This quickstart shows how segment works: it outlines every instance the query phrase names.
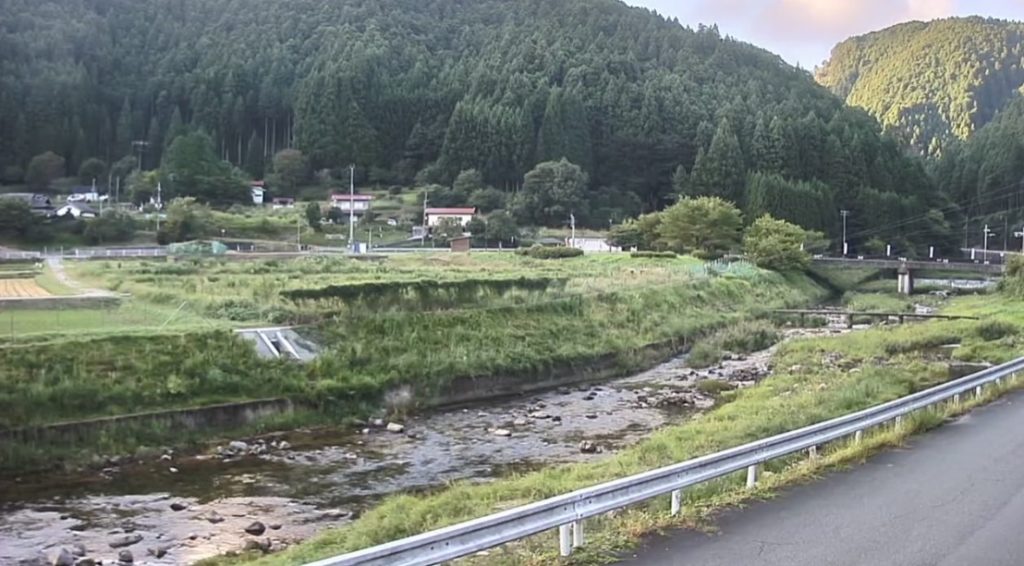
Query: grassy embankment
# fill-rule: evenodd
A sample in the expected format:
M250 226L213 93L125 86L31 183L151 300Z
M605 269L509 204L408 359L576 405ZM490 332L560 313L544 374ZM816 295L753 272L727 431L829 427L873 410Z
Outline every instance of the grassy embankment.
M648 470L793 429L903 396L949 379L945 362L937 357L936 346L961 343L952 356L962 360L1001 362L1017 357L1024 342L1019 325L1024 319L1024 303L1003 297L956 299L948 312L981 315L984 321L946 321L878 328L838 337L794 341L781 347L774 360L775 374L754 388L723 394L730 402L683 425L663 429L636 446L598 462L554 467L481 485L464 482L432 494L393 496L349 525L275 555L260 558L252 555L238 559L217 559L214 563L251 559L261 565L294 564L403 537L630 474ZM774 488L811 477L827 467L853 462L882 447L900 442L907 434L933 426L957 409L923 412L907 420L901 430L888 428L867 436L860 446L837 443L822 450L822 455L815 463L796 457L769 463L762 486L753 492L744 491L742 473L685 491L685 511L682 518L669 518L667 497L628 511L587 521L587 545L566 562L577 564L612 562L616 552L634 545L641 535L676 526L699 526L714 509L753 497L769 496ZM549 564L559 562L555 533L546 533L466 561L475 564Z
M426 398L460 377L516 376L526 381L553 371L572 374L599 362L625 372L650 364L657 353L644 349L651 344L683 343L707 331L760 314L764 309L801 304L820 298L822 291L806 279L759 272L710 276L700 273L699 263L689 259L653 264L624 258L580 258L549 263L507 256L496 257L401 260L392 267L337 260L321 262L176 264L134 264L105 274L133 290L141 304L168 307L189 296L195 299L191 316L223 312L224 301L231 301L247 315L263 296L277 312L301 316L321 309L334 314L315 323L312 330L326 350L318 360L306 365L258 360L251 346L223 330L152 336L127 327L117 335L101 332L0 347L0 427L17 427L150 410L193 407L211 403L283 396L297 401L327 420L365 416L379 406L385 391L407 385ZM567 278L549 297L544 293L514 293L513 297L476 292L466 307L424 308L409 295L391 309L369 312L359 307L339 309L338 298L296 303L280 296L281 291L356 280L396 281L412 276L419 282L427 273L450 280L464 280L486 273L496 276ZM84 440L75 446L5 445L0 456L4 469L19 469L62 458L73 461L89 454L130 449L143 435L128 430ZM322 269L334 264L333 272L304 275L303 270ZM175 439L174 431L162 431L167 442ZM149 431L147 442L161 437L158 431ZM427 305L439 304L427 296Z

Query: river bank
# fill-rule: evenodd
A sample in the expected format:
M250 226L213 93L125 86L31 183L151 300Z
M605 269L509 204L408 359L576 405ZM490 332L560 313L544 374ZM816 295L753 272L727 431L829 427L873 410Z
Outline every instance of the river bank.
M257 546L279 550L330 528L345 525L388 494L430 491L457 480L484 481L545 466L604 459L642 440L654 430L684 421L713 407L721 392L754 385L767 375L773 349L733 358L701 371L689 368L683 356L630 376L599 384L556 388L546 392L413 416L400 421L402 432L390 432L384 420L353 429L326 428L295 431L211 446L205 453L184 457L164 449L120 461L95 473L25 477L0 483L0 564L31 558L41 552L49 556L81 544L90 558L114 561L122 549L110 545L129 537L143 537L126 548L153 564L180 564ZM788 330L787 339L824 335L840 330ZM260 537L246 533L245 528L258 521L266 527Z

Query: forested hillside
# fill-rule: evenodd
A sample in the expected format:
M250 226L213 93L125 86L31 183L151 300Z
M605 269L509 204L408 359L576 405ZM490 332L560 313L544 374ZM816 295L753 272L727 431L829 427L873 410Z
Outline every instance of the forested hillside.
M1024 23L972 17L943 19L927 23L911 22L848 40L836 46L829 61L817 71L817 80L851 104L865 108L882 122L885 127L927 154L936 155L953 139L965 139L988 122L1018 94L1024 81Z
M316 168L336 170L356 162L364 180L381 184L450 183L461 170L478 169L488 184L513 192L536 163L566 158L587 172L588 193L569 204L585 224L599 226L670 203L677 194L717 194L814 228L837 232L839 208L851 208L853 225L892 237L938 202L920 163L904 157L898 144L880 136L878 124L864 113L849 109L804 73L761 49L720 36L716 27L691 30L646 11L609 0L5 0L0 26L0 169L13 181L34 155L51 150L65 157L69 174L90 156L111 162L131 152L133 140L149 141L142 165L155 169L174 137L192 127L210 133L222 158L261 178L275 152L290 146L303 150ZM754 183L748 183L748 172L768 174ZM944 230L942 219L926 229ZM748 184L760 193L748 200Z
M966 142L952 145L934 170L941 189L957 202L964 204L966 216L972 222L967 227L969 241L976 241L985 222L998 230L998 241L1003 242L1004 231L1020 231L1024 216L1024 134L1024 99L1018 98Z

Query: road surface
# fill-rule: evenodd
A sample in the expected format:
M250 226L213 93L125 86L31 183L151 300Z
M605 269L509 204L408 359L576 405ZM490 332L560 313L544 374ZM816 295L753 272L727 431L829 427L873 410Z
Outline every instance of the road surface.
M832 474L818 482L790 489L774 500L756 503L745 509L728 511L719 518L715 535L681 530L652 540L621 563L650 566L763 565L794 566L963 566L1024 565L1024 392L1018 392L931 432L911 440L906 449L885 452L848 471Z

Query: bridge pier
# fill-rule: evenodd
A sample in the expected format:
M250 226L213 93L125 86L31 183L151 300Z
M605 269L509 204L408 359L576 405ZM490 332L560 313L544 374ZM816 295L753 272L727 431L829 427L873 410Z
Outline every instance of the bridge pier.
M912 271L904 264L899 267L897 274L897 283L898 293L907 295L911 295L913 293L914 283Z

